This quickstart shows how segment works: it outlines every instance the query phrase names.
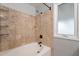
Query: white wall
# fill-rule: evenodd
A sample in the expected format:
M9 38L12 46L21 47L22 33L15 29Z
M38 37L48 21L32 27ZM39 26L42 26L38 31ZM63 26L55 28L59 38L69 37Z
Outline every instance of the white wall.
M43 5L43 6L36 8L36 10L40 11L36 14L39 14L41 12L45 12L49 9L47 7Z
M78 55L79 57L79 41L68 40L64 39L54 39L54 55L57 56L70 56L75 55L73 56Z
M38 14L36 15L40 14L40 12L43 12L44 13L48 11L48 8L44 5L41 6L35 9L39 12L35 13ZM46 3L47 5L52 7L52 3Z
M34 15L34 16L39 14L41 12L47 12L48 8L44 5L43 5L39 7L39 6L36 8L31 5L28 3L2 3L2 5L6 6L13 9L23 12L29 15ZM48 6L52 6L52 4L47 3ZM37 11L38 11L38 12L37 13Z
M56 28L57 24L56 25L57 19L57 11L58 13L57 8L57 4L53 4L53 13L54 25L54 37L56 34L56 30L57 32Z
M78 17L78 25L77 23L78 27L78 31L79 29L79 2L78 4L78 13L77 11L78 15L77 13ZM78 32L78 39L79 37L79 30Z
M13 9L20 11L29 15L35 15L36 13L35 8L30 5L31 4L25 3L2 3L2 5L6 6Z

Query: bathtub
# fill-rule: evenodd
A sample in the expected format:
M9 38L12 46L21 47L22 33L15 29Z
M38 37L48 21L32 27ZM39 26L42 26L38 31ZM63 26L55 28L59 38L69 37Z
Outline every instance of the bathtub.
M34 42L26 45L25 45L12 49L5 51L0 52L0 55L3 56L51 56L51 48L44 45L43 44L41 48L38 44L39 43Z

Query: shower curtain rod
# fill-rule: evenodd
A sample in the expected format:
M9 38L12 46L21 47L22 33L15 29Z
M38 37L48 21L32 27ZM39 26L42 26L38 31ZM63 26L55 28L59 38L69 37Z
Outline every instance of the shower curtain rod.
M48 8L50 9L48 10L51 10L51 6L50 8L46 3L42 3Z

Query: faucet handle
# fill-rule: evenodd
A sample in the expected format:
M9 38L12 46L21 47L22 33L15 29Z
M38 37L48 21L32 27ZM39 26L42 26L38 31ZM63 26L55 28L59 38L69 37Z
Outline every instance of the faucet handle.
M43 37L43 35L40 35L41 40Z
M42 44L42 42L38 42L38 44Z

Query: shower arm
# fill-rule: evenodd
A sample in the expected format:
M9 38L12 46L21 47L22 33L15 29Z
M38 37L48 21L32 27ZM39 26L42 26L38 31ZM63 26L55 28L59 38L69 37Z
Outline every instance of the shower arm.
M51 10L51 6L50 8L46 3L42 3L48 8L50 9L48 10Z

